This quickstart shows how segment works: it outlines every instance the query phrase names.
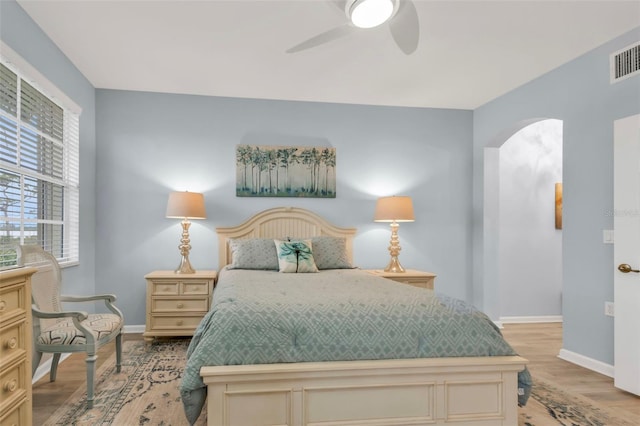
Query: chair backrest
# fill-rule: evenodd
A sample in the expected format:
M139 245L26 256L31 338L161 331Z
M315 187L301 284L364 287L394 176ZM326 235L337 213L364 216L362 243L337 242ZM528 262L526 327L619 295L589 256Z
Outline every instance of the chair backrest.
M39 270L31 277L32 293L32 303L41 310L49 312L62 312L62 306L60 301L61 287L61 273L59 265L55 257L37 245L22 245L17 248L19 265L24 266L36 267ZM40 319L40 326L42 330L64 319Z

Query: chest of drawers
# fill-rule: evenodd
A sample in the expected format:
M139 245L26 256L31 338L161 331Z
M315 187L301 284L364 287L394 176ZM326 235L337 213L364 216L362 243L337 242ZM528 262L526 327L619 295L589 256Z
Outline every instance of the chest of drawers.
M36 268L19 268L0 272L0 425L28 426L32 425L32 400L31 371L32 347L31 282L31 275L36 272Z

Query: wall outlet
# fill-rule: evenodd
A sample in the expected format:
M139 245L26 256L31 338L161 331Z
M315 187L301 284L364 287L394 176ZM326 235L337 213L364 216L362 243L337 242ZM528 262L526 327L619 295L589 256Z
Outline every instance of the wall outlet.
M614 303L615 302L605 302L605 310L604 312L606 316L610 316L613 317L615 316Z

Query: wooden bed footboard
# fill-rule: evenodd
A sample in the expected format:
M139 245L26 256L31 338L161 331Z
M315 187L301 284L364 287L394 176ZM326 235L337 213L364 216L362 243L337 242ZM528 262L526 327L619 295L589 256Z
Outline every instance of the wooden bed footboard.
M207 414L209 426L250 426L273 425L283 426L408 425L518 426L517 393L517 373L525 368L527 361L519 356L496 356L490 357L443 358L299 363L203 367L200 374L208 388Z

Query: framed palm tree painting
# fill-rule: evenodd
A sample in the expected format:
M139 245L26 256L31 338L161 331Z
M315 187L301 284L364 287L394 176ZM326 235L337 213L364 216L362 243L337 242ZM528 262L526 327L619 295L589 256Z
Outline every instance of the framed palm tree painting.
M236 195L240 197L299 197L336 198L336 149L329 147L301 147L279 146L237 145L236 150Z

